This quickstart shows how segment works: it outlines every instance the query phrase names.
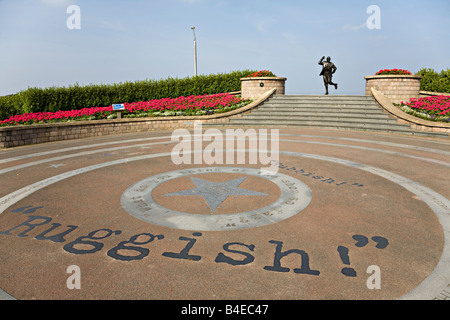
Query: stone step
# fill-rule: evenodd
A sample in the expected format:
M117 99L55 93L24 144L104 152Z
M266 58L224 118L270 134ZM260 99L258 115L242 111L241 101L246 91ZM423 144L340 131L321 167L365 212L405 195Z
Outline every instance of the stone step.
M294 105L290 106L270 104L264 104L258 107L258 111L268 110L289 111L313 111L318 110L324 113L329 112L343 111L356 112L373 111L382 112L379 106L373 106L361 107L360 105L350 106L334 106L330 105L324 106L325 105L306 106Z
M376 101L373 99L360 98L354 99L350 98L332 99L316 98L310 97L308 98L301 97L297 98L273 98L269 99L275 103L286 103L303 102L307 103L308 102L316 104L317 103L354 103L352 104L359 103L366 104L371 103L376 104Z
M298 121L305 121L324 122L328 123L332 122L347 123L370 123L379 124L388 123L397 124L397 119L387 117L381 118L357 117L340 117L338 116L332 117L324 115L318 116L306 116L290 115L283 118L279 116L269 115L264 115L247 115L239 120L251 121L249 120L258 121L287 121L291 122ZM234 121L238 119L230 119Z
M366 100L362 101L344 100L305 100L301 99L297 100L291 99L293 100L270 100L265 103L268 103L276 105L285 105L298 104L305 105L303 104L310 105L350 105L355 106L353 105L367 106L365 105L374 106L378 106L377 102Z
M275 109L259 109L258 112L254 112L249 115L259 116L259 115L266 116L276 116L283 117L290 116L298 116L305 117L322 115L326 114L327 116L340 117L348 117L353 118L357 117L364 118L381 118L379 119L389 118L389 115L379 110L363 110L355 111L343 110L345 111L337 110L329 110L325 113L321 110L312 110L308 109L298 110L280 110L273 108ZM244 117L248 116L246 114Z
M230 123L220 124L204 124L208 127L221 127L225 126L246 128L253 127L311 127L327 129L353 130L404 134L428 137L435 137L448 138L448 134L419 131L412 130L408 124L398 124L396 119L385 113L372 96L350 96L344 95L340 96L310 95L276 95L265 102L256 109L240 118L230 119Z
M321 95L276 95L271 98L273 100L279 100L300 99L310 99L331 100L339 100L343 99L354 100L374 100L373 96L361 95L327 95L329 96Z
M341 120L332 118L326 119L311 119L307 118L303 119L291 119L269 118L253 118L249 119L241 118L236 119L230 119L230 124L235 124L244 125L248 124L253 125L261 124L262 125L280 125L301 126L305 125L310 126L326 126L343 127L362 128L373 127L389 129L404 129L409 130L410 126L406 124L397 124L395 118L393 122L389 121L384 122L379 120L363 122L358 119L345 119Z

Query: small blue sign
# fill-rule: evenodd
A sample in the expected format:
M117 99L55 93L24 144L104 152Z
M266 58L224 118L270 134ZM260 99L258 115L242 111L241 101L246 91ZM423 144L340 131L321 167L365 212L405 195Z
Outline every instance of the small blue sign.
M125 108L124 104L113 104L113 111L121 111L125 110Z

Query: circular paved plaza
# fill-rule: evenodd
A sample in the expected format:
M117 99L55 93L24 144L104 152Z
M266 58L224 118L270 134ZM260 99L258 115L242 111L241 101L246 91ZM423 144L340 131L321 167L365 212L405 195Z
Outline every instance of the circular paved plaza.
M192 134L192 151L174 160L174 151L181 146L169 131L112 136L31 146L0 151L0 297L19 299L113 299L202 300L395 299L443 299L450 296L450 141L446 140L360 132L305 129L279 129L279 150L268 148L266 153L256 152L248 140L245 161L240 163L238 143L231 149L227 144L204 157L211 142L203 141L199 153ZM251 162L251 153L261 159L271 156L272 174L258 162Z

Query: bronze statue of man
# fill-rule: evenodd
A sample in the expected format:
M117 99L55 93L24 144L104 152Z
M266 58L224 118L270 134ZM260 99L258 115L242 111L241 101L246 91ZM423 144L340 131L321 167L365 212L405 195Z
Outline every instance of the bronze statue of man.
M338 84L332 82L332 75L336 72L337 68L331 61L331 59L329 56L325 62L325 57L324 55L319 62L319 65L322 65L322 70L319 76L323 76L324 83L326 91L325 95L329 95L328 89L328 85L334 85L336 90L337 90L338 86Z

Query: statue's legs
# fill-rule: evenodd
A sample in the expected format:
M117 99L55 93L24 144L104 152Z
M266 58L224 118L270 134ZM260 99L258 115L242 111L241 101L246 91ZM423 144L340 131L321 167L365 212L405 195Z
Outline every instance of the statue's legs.
M336 90L338 86L337 83L333 83L332 81L332 77L330 75L330 78L328 80L328 84L330 84L336 87L335 88Z
M325 96L326 95L330 94L329 93L328 89L328 85L333 85L337 91L338 87L338 85L337 83L333 83L332 80L332 76L330 75L325 75L323 79L324 79L324 83L326 90Z
M324 84L326 91L325 95L329 95L328 86L329 82L327 78L328 77L324 77Z

